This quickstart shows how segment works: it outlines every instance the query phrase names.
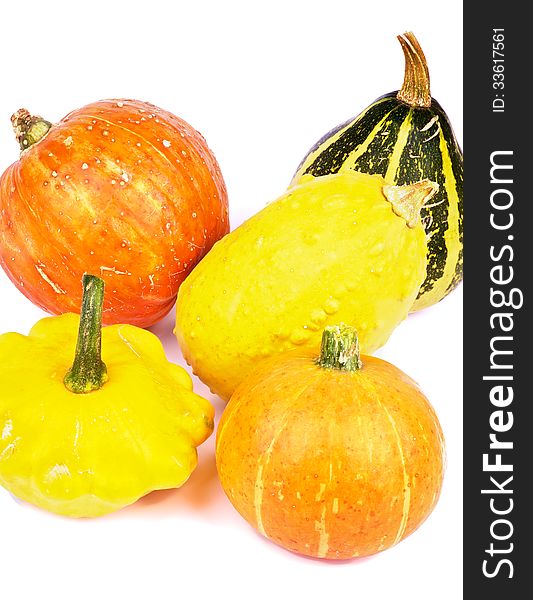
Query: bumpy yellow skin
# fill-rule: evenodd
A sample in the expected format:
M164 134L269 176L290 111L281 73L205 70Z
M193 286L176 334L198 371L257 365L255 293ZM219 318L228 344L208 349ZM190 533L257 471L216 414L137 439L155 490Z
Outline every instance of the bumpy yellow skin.
M102 329L102 359L107 364L108 381L98 390L85 394L73 394L63 385L63 378L72 364L79 323L78 315L67 314L40 320L26 336L11 332L0 336L0 483L17 497L52 512L72 517L95 517L124 507L152 490L179 487L187 480L197 463L196 447L212 433L214 411L209 402L193 393L191 379L184 369L167 361L161 344L154 334L131 325L114 325Z
M424 230L419 220L415 227L409 227L403 218L396 215L383 193L385 182L380 176L347 173L306 179L219 241L180 287L177 304L176 334L185 358L195 372L214 392L226 400L259 360L295 346L319 347L323 326L341 321L357 327L362 353L369 354L384 344L395 327L407 316L425 275L427 247Z

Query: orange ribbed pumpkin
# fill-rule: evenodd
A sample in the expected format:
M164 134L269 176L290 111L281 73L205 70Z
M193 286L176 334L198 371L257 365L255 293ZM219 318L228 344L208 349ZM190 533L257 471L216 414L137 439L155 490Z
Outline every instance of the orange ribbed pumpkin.
M289 550L313 557L339 559L371 555L398 543L417 528L431 512L440 494L444 467L444 448L441 428L435 413L415 382L393 365L377 358L359 355L356 332L348 326L326 327L319 360L308 351L294 351L267 359L237 388L223 414L218 427L216 453L218 474L227 496L242 516L263 535Z
M87 271L105 279L108 292L104 306L104 322L149 326L164 316L174 304L180 283L215 242L229 231L227 191L218 164L202 136L181 118L148 103L134 100L103 100L70 113L55 126L21 109L12 118L22 151L20 158L5 171L0 180L0 263L19 290L38 306L51 313L77 312L81 301L80 277Z

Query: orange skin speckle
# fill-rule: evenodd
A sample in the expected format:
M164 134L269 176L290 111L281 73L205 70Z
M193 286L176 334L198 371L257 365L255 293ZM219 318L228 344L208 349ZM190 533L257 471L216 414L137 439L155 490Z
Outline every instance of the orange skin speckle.
M442 431L434 411L416 383L393 365L374 357L362 356L362 369L352 373L318 367L309 351L296 350L266 360L237 388L223 414L218 428L216 452L219 476L226 494L239 513L264 536L287 549L307 556L331 559L344 559L371 555L396 544L418 528L432 511L440 494L444 468L444 451Z
M0 263L9 277L24 295L41 308L53 314L79 311L81 296L81 277L85 271L101 276L113 293L106 296L103 319L106 324L125 323L146 327L161 319L173 307L180 283L214 243L229 231L227 192L220 168L202 136L182 119L148 103L132 100L105 100L88 105L71 113L50 129L44 138L23 152L20 158L5 171L0 180Z

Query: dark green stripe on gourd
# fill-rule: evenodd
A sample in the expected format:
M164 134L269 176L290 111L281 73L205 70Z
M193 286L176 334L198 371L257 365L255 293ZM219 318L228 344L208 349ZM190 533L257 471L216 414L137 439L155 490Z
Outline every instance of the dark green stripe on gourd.
M463 162L463 157L454 135L453 130L446 117L446 126L442 128L443 135L451 158L451 163L455 181L455 188L458 200L458 224L459 246L459 256L454 275L451 282L445 292L448 293L454 289L463 280L463 173L464 169Z
M310 150L298 168L292 183L297 183L305 174L317 177L341 171L350 170L382 175L395 184L409 184L426 178L439 183L440 190L430 204L422 210L422 218L428 238L427 275L413 310L435 303L456 287L462 278L463 208L463 157L446 114L437 101L431 98L429 87L429 76L423 51L411 32L398 37L404 50L406 65L405 79L401 90L387 94L378 99L359 116L346 122L328 133Z
M432 199L431 207L422 211L421 216L427 234L428 252L428 258L426 278L420 289L419 296L432 289L434 284L443 276L448 253L445 241L445 234L449 225L448 219L449 215L442 156L440 148L440 132L442 115L433 104L430 109L411 109L412 126L400 159L398 167L393 177L400 184L419 180L427 177L439 184L439 190Z
M374 104L364 113L355 119L351 119L342 125L330 131L313 146L297 169L298 172L309 155L320 148L320 153L303 172L302 175L307 174L317 177L329 174L337 173L351 153L366 141L378 124L383 122L385 126L391 122L390 115L391 111L399 109L396 98L384 98L382 102L378 101ZM341 130L343 130L339 137L333 141L333 137ZM364 173L369 171L360 170ZM393 143L393 137L390 142Z
M370 142L366 151L357 158L352 168L354 170L371 174L385 175L389 166L390 158L398 141L398 137L401 127L410 114L410 110L408 106L404 105L398 105L398 101L394 98L395 107L389 113L383 121Z

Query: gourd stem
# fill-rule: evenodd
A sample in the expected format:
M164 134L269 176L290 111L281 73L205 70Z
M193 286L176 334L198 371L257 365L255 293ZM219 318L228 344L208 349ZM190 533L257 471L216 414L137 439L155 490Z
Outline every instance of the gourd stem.
M398 99L414 107L431 107L430 80L428 66L422 49L416 38L412 32L407 32L397 36L403 50L405 59L405 72L404 81L401 89L397 95Z
M21 152L27 149L32 145L44 138L52 126L52 124L41 117L31 115L28 110L21 108L12 115L11 120L16 138L20 146Z
M87 393L100 388L108 379L106 366L101 359L101 340L102 308L104 296L104 281L99 277L85 273L82 280L83 291L80 321L77 343L73 365L64 378L64 384L72 393Z
M382 191L386 198L391 204L394 213L403 218L406 222L408 227L413 228L419 223L421 208L439 191L439 184L428 179L423 180L412 184L400 185L391 185L387 184L383 186Z
M360 358L359 342L356 329L341 322L339 325L325 327L322 337L320 355L316 362L320 367L328 369L335 369L344 371L353 372L361 368L362 364Z

